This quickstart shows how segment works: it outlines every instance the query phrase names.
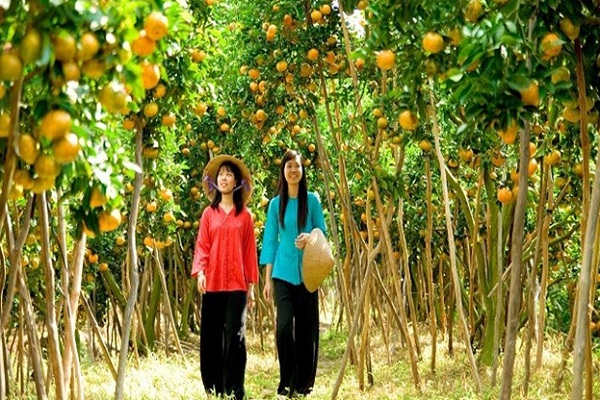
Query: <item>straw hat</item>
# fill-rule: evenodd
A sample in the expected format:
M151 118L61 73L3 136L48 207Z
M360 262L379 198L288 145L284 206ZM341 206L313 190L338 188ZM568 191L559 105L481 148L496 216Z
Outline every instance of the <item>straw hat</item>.
M230 162L238 167L241 173L242 178L242 182L237 182L238 187L242 190L242 195L243 203L247 204L250 199L252 191L252 177L249 170L241 160L229 155L219 155L212 158L207 164L203 173L202 185L206 195L211 201L213 200L217 190L215 186L219 169L224 162Z
M304 249L302 268L303 281L308 291L312 292L316 291L323 281L331 271L334 264L334 260L330 246L321 229L315 228L310 233Z

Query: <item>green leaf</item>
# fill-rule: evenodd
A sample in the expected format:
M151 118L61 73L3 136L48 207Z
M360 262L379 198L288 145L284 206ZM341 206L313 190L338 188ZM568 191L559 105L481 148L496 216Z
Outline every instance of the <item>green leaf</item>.
M517 74L510 76L508 80L507 81L508 86L512 89L519 91L527 88L530 84L530 80L527 76L520 74Z

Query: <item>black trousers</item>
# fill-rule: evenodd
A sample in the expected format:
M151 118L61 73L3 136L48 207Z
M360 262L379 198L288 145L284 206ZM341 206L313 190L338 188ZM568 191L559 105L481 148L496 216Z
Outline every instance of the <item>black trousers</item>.
M233 396L238 400L243 400L245 395L244 384L247 357L245 339L245 326L247 293L243 291L236 291L232 292L209 292L204 294L202 302L200 338L200 361L201 375L204 387L207 392L218 396Z
M277 392L282 395L291 396L295 394L305 395L311 393L315 380L317 367L319 336L319 319L318 292L310 293L303 284L299 285L294 285L278 279L274 279L274 297L277 310L276 321L276 339L280 370L280 380Z

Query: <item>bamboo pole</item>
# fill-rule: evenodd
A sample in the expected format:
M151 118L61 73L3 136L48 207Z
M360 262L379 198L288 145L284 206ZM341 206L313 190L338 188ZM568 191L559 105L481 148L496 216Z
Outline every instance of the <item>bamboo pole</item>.
M141 189L143 181L142 139L143 135L143 129L142 122L138 119L136 128L135 145L135 161L139 169L135 175L135 181L129 217L128 234L128 258L127 269L130 274L130 289L125 310L119 357L118 372L115 393L115 400L122 400L124 396L124 383L127 364L127 360L132 319L137 301L139 286L138 259L137 254L136 235L137 221L139 209Z
M595 240L595 230L599 215L600 209L600 179L595 178L594 182L586 220L587 220L582 250L583 258L577 288L577 298L575 308L576 313L575 332L575 345L573 355L573 382L571 394L571 400L580 400L583 396L586 353L585 349L589 334L589 323L590 291L592 286L590 280L593 257L593 247ZM596 162L596 171L600 171L600 156L598 156ZM591 394L591 390L588 388L587 393ZM586 378L590 379L586 372ZM600 141L598 145L600 149Z
M55 382L56 395L57 399L66 400L68 396L68 391L65 387L63 363L61 354L58 328L58 324L56 319L57 313L55 306L56 292L54 269L53 263L51 257L50 238L48 210L49 206L46 196L46 192L41 192L38 204L38 209L41 219L42 252L41 253L44 267L45 283L46 314L45 316L48 333L49 361Z
M9 133L7 141L6 153L4 163L4 172L2 184L2 189L0 193L0 233L3 229L5 219L8 215L8 211L7 206L8 198L12 184L13 175L16 169L17 159L15 151L15 147L18 142L18 133L20 113L20 106L23 83L23 77L14 82L9 92L10 102L10 116Z
M464 309L461 301L462 296L456 261L456 257L453 222L452 221L448 191L448 184L446 174L445 162L441 150L440 137L440 131L437 119L436 106L434 94L434 87L432 79L430 77L430 116L433 123L433 131L435 146L435 150L439 165L442 187L446 220L447 235L450 252L451 274L453 281L456 305L458 309L466 352L470 363L472 375L475 382L478 393L482 394L482 387L476 363L470 346L469 331L464 313Z
M528 120L525 122L525 129L520 130L520 149L519 176L517 200L514 212L514 219L512 232L511 251L511 267L510 292L508 302L508 309L505 340L505 350L501 388L500 400L507 400L511 397L516 347L517 332L519 325L519 315L521 304L521 294L522 284L521 279L525 215L526 207L528 184L528 176L530 129Z
M426 185L427 207L427 223L425 243L425 264L427 288L427 296L429 308L429 318L428 318L430 330L432 351L431 356L431 362L430 367L432 372L435 372L436 362L437 336L437 322L434 302L435 292L434 294L433 271L432 248L431 248L433 232L432 190L432 182L430 163L429 157L425 157Z
M73 384L76 383L77 393L77 399L83 400L83 381L81 371L77 346L75 336L77 316L77 307L72 306L70 292L70 281L69 264L67 258L65 218L63 204L59 201L57 205L58 233L58 244L60 251L59 263L61 267L61 285L59 288L64 299L63 304L63 313L65 321L64 328L65 336L63 366L64 375L63 380L64 387L69 387L73 371L74 377ZM57 190L59 199L61 196L60 190ZM77 278L73 276L76 286L77 282ZM80 276L82 271L80 268L79 274ZM78 280L81 281L81 275ZM73 397L73 392L70 396Z

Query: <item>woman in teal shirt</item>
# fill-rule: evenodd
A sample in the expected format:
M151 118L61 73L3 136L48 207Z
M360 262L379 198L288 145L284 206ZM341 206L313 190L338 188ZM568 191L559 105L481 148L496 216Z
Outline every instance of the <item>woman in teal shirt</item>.
M280 380L277 393L284 396L305 395L310 393L314 385L318 358L319 322L318 291L311 293L307 290L302 281L302 262L303 250L310 231L314 228L319 228L326 234L323 212L319 199L316 194L308 191L300 154L290 149L282 159L277 190L277 196L272 199L269 205L260 260L261 264L266 265L263 295L269 301L274 298L276 309L276 339L280 369Z

